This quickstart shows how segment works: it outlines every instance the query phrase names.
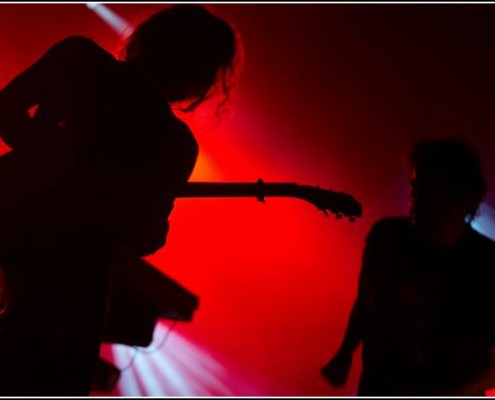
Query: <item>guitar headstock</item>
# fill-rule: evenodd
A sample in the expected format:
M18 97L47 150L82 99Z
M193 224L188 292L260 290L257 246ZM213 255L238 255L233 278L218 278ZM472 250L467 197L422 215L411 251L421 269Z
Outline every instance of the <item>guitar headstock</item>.
M327 210L336 215L337 220L346 217L352 222L357 218L362 216L362 209L361 205L352 195L342 192L338 192L328 189L323 189L317 186L298 186L299 197L313 204L326 215L328 215Z

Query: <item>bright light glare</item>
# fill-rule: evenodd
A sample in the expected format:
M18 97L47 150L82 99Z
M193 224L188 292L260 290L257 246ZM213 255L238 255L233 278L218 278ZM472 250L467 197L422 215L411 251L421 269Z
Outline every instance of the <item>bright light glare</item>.
M92 10L114 30L117 34L125 39L131 35L133 30L131 24L118 15L105 5L98 3L86 3L87 7Z
M132 367L123 371L118 386L119 395L130 396L259 396L280 392L273 385L262 381L258 378L254 379L247 378L244 373L235 372L235 368L208 352L184 338L174 330L161 349L151 353L139 352ZM134 349L121 345L113 345L112 350L115 366L122 368L128 365L134 353ZM167 333L168 327L158 324L155 329L155 336L157 343ZM150 349L156 348L155 344L151 344Z
M479 215L475 219L472 224L473 229L495 241L495 210L490 206L484 203L482 203L479 210Z

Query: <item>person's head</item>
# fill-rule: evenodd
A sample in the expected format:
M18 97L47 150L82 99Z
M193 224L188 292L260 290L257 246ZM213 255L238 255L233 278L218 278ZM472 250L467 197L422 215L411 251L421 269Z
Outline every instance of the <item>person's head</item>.
M477 152L467 144L457 139L449 138L445 139L432 139L420 141L413 145L408 156L408 162L410 169L410 215L412 222L421 228L437 230L446 229L454 223L459 224L463 223L467 218L471 221L475 216L480 205L486 193L486 184Z
M156 13L138 26L130 37L123 51L123 60L137 67L166 102L189 102L186 112L192 110L206 99L211 89L219 82L224 99L228 103L240 53L240 41L237 33L230 24L216 16L201 5L175 5Z

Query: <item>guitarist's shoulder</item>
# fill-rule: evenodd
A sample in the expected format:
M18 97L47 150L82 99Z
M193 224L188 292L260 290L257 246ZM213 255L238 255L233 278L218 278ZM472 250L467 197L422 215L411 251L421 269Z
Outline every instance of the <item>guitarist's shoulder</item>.
M396 238L407 234L411 232L411 225L409 219L405 217L393 216L388 217L384 217L375 222L372 226L368 234L368 241L379 240L383 238L390 238L394 237Z
M104 65L112 66L116 65L117 61L113 55L102 47L92 39L88 37L80 35L71 35L53 44L44 54L40 61L41 65L57 65L62 72L69 73L74 73L80 70L90 70L94 68L100 68Z

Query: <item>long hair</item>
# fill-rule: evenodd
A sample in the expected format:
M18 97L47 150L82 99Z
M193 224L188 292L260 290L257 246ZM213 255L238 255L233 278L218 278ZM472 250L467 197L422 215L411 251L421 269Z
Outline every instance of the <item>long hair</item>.
M182 111L192 111L216 91L220 91L223 99L218 106L217 110L231 103L231 97L243 56L242 48L239 34L230 23L214 15L202 5L175 5L154 14L138 26L129 38L120 56L127 62L133 63L162 82L173 81L173 85L183 91L175 97L168 100L172 102L187 102L187 106Z

